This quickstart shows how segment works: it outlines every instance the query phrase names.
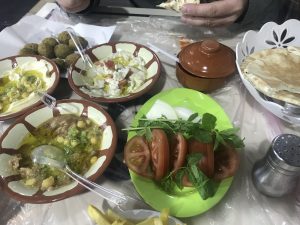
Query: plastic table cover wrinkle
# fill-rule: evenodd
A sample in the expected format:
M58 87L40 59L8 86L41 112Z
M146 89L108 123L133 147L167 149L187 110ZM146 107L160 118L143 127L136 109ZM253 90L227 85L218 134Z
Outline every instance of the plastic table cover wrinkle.
M240 168L229 191L221 201L213 208L204 214L189 218L180 219L190 225L198 225L202 224L209 225L253 225L296 225L300 224L300 206L296 204L296 192L282 198L270 198L261 194L254 188L251 178L252 165L265 154L273 138L280 133L291 133L299 135L300 131L299 127L285 122L275 117L261 107L248 93L236 74L224 87L210 94L225 110L235 126L240 127L240 135L245 138L245 148L242 150ZM56 10L51 15L49 19L72 24L79 22L104 26L109 25L118 25L111 41L130 41L144 44L150 42L175 55L179 52L179 38L184 37L195 41L210 37L215 37L224 44L234 49L235 45L243 37L243 33L236 33L227 29L208 29L191 27L181 23L179 18L153 17L130 17L90 15L86 16L68 16ZM19 224L26 225L51 225L55 224L66 225L83 225L92 224L87 214L87 204L93 204L101 208L107 207L107 203L95 197L93 193L86 192L58 202L40 205L19 203L7 197L4 193L0 191L0 224L15 225ZM163 90L181 86L176 79L174 62L159 54L163 67L161 77L157 85L146 95L133 102L105 106L114 118L119 129L127 127L139 107L151 96ZM133 186L130 182L127 169L122 163L122 147L126 140L126 133L120 132L120 141L116 156L104 174L97 182L107 187L119 190L138 198ZM1 123L1 130L5 129L11 121ZM298 190L298 197L300 205L300 184ZM79 98L74 93L71 98Z

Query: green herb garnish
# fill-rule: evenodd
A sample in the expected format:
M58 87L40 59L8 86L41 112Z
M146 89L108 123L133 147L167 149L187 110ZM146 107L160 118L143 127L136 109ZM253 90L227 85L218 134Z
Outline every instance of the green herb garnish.
M224 130L220 131L215 128L217 119L214 115L207 113L203 114L201 121L197 123L192 121L198 116L198 113L195 113L190 116L188 120L179 119L177 120L170 120L163 116L163 117L156 119L148 119L144 117L140 118L136 127L129 128L123 130L136 131L138 136L145 136L147 140L151 140L151 129L158 128L162 129L169 135L180 133L184 136L187 140L193 138L201 142L206 143L214 143L214 150L216 150L220 144L229 144L236 148L244 147L243 141L240 137L236 135L239 129L237 128L231 128Z
M174 172L165 177L159 184L163 190L167 192L168 193L172 193L176 185L179 189L183 189L183 175L187 175L189 180L199 193L202 199L205 200L210 197L214 196L217 190L219 183L215 182L207 177L203 172L199 169L198 164L202 157L202 153L192 153L194 154L189 154L187 157L187 165L188 166L180 168L174 175Z

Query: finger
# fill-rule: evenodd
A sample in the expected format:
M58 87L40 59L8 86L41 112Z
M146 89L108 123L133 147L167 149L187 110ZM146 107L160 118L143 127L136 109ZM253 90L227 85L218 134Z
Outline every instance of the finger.
M205 18L210 18L223 17L230 16L238 12L239 12L240 7L235 4L233 6L232 2L224 1L225 0L221 0L219 1L215 1L210 3L196 4L186 4L182 7L181 11L183 15L197 16Z
M202 18L198 17L182 16L181 19L183 22L189 24L197 26L210 27L216 27L227 26L231 24L236 20L236 16L230 16L222 18Z

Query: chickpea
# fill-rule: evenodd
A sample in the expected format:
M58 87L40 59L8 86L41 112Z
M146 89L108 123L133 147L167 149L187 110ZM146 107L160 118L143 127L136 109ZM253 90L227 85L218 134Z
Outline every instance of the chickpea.
M55 181L53 176L51 176L43 180L41 186L41 190L46 190L52 186L54 185Z
M69 146L69 144L70 144L68 140L64 140L63 144L67 146Z
M92 136L90 140L91 144L96 144L97 142L97 138L94 136Z
M13 93L11 91L7 93L7 95L10 99L12 97Z
M34 178L30 178L26 180L25 183L26 186L32 186L36 183L36 179Z
M27 90L29 92L31 92L35 89L33 88L29 86L28 85Z
M20 97L25 98L29 96L29 93L25 92L21 94L23 95Z
M82 128L84 128L86 125L84 121L81 120L77 122L77 127Z
M56 138L56 139L58 143L64 143L64 141L65 141L63 137L59 136Z
M93 156L92 158L91 156L90 163L92 164L96 163L97 159L98 160L97 156Z
M16 93L13 93L15 99L16 97L16 99L20 97L20 93L19 92L14 92Z
M80 143L76 140L71 140L71 144L70 142L71 146L71 147L75 147Z

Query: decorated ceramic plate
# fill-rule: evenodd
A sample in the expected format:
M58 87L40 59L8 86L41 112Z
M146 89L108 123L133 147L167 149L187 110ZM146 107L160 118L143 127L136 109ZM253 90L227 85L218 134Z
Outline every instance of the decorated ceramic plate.
M52 145L61 149L69 167L74 171L81 174L88 179L94 180L102 174L112 159L115 151L117 140L116 128L112 119L104 110L104 109L95 103L83 100L59 100L54 110L43 105L33 109L14 122L3 134L0 139L0 185L4 191L14 198L20 201L32 203L44 203L56 201L69 197L79 192L83 189L78 183L72 180L62 171L53 167L37 164L32 161L32 152L34 148L42 145Z
M160 211L164 208L170 208L170 214L177 217L191 217L205 212L217 204L224 196L228 190L232 182L233 178L231 177L226 179L221 182L214 196L205 200L202 199L197 191L193 188L186 187L178 191L174 194L168 194L164 191L153 181L142 177L130 171L132 181L137 191L141 196L145 202L158 211ZM178 106L187 108L200 114L209 113L215 115L217 118L217 123L216 128L222 130L232 128L232 125L228 117L220 105L217 104L213 99L206 95L194 90L183 88L176 88L157 94L145 103L140 109L136 115L132 124L133 127L137 125L138 119L147 114L147 113L155 102L155 101L159 99L169 104L174 107ZM131 130L128 137L129 139L137 134Z
M51 94L55 89L59 81L59 72L57 66L50 60L41 56L35 56L12 56L0 60L0 120L4 120L16 117L23 114L28 110L42 102L40 100L43 92Z
M86 53L91 60L91 63L87 63L80 57L72 66L68 76L69 83L73 90L80 96L91 101L111 103L116 102L125 102L136 98L144 94L150 90L159 78L161 67L159 59L155 53L145 46L130 42L118 42L99 45L87 50ZM95 64L93 68L90 67L91 64Z

